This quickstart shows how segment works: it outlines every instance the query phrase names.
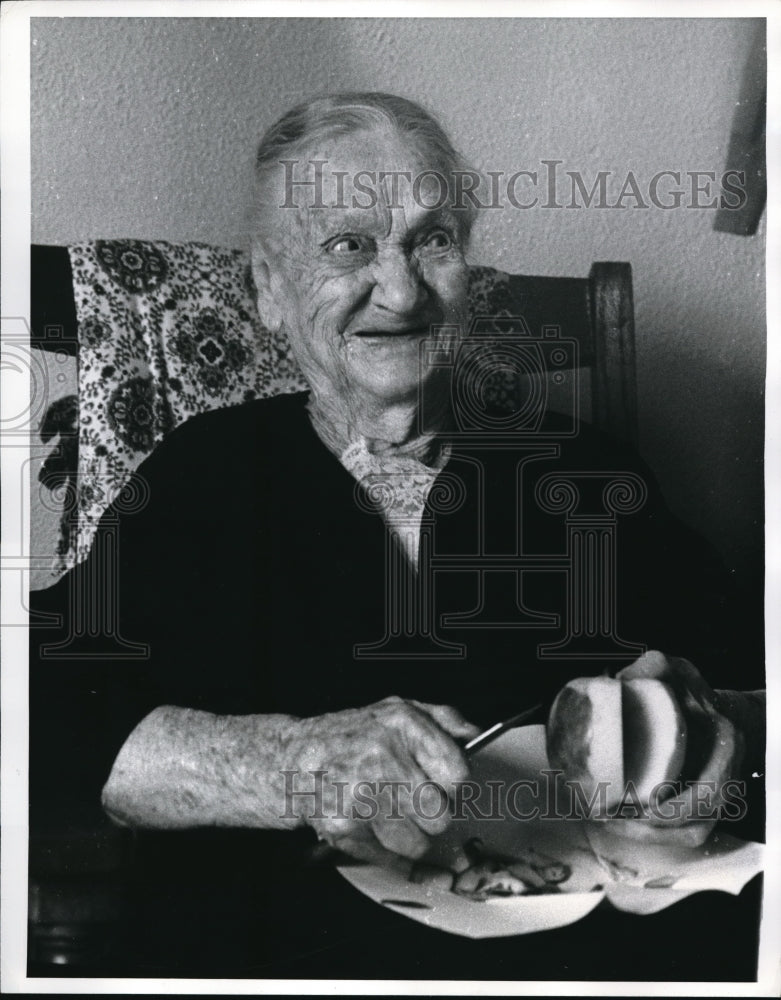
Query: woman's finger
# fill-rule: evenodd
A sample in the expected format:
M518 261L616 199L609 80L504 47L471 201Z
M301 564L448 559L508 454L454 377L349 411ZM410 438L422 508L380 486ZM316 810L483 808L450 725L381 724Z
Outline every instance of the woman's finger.
M379 843L390 852L413 860L419 859L426 853L430 846L430 840L417 824L407 817L389 817L381 815L371 823L373 834Z
M681 657L669 657L659 651L653 650L642 655L632 664L618 672L617 677L622 680L630 680L640 678L649 678L663 681L671 687L681 703L681 706L701 710L705 707L711 708L716 698L713 691L693 664Z
M331 846L349 856L358 860L388 868L393 867L398 864L398 856L384 847L377 839L367 823L365 832L348 834L330 840Z
M459 739L469 739L477 735L480 731L479 727L468 721L457 709L447 705L436 705L412 700L410 703L427 714L443 729L453 737Z
M426 836L435 836L444 832L450 824L450 809L447 795L440 785L425 774L414 758L405 747L398 746L388 755L384 768L384 777L377 782L376 807L376 819L401 820L411 820Z
M412 777L411 790L401 789L399 796L399 812L410 819L428 836L436 836L442 834L450 825L450 803L446 792L438 783L426 777L414 763L409 771Z
M701 821L715 822L723 802L722 785L739 772L742 749L742 738L730 721L719 715L713 715L712 720L712 734L710 752L698 777L687 781L686 786L680 795L664 800L658 804L657 815L651 817L652 826L671 828Z
M609 825L609 830L612 835L644 843L684 847L696 847L701 845L709 836L715 825L715 820L689 822L682 825L658 825L649 819L619 819L606 821Z
M626 680L642 678L664 679L671 669L671 660L664 654L655 650L650 650L642 655L631 664L619 671L616 676L622 680Z
M400 732L410 753L426 776L450 792L455 784L465 781L469 775L469 769L466 757L462 750L452 737L440 727L426 711L410 706L409 711L415 714L406 716Z

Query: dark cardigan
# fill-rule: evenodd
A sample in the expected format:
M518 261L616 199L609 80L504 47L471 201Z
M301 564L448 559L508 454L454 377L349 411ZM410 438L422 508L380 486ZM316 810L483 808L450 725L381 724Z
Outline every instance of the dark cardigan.
M96 553L55 587L34 596L36 620L63 613L89 579L101 603L117 598L119 634L91 637L43 627L31 629L31 817L33 825L79 803L88 812L99 812L99 794L117 751L135 724L157 704L178 704L220 712L282 712L304 716L372 702L390 694L455 705L477 724L487 724L552 695L568 677L618 668L634 659L629 643L690 658L715 687L762 687L761 613L745 607L711 551L667 511L649 472L632 452L583 425L574 438L556 437L557 419L549 418L543 437L497 444L492 433L455 440L447 472L456 477L456 501L426 513L436 570L430 604L439 646L425 630L392 639L374 656L355 657L355 646L376 644L386 636L388 561L401 565L395 584L420 603L420 581L403 566L384 524L347 472L316 438L299 393L198 416L170 435L138 471L136 492L128 491L103 518L101 538L118 538L119 577L106 573ZM546 934L542 950L526 939L472 943L426 930L357 897L333 873L301 867L310 833L196 832L139 836L133 877L138 911L128 943L130 974L199 974L316 976L562 978L630 978L621 956L592 955L573 928ZM614 635L581 639L580 656L568 659L544 649L566 638L575 611L562 556L574 557L573 514L596 526L606 480L619 472L643 482L647 496L637 511L615 518ZM581 486L581 503L568 515L545 496L543 476L565 472ZM494 556L521 551L542 565L519 576L494 562L494 572L480 575L472 557L481 552ZM654 920L668 948L679 938L677 911L702 909L697 896ZM673 955L655 952L660 978L686 978ZM441 617L478 609L482 628L451 627ZM653 978L650 957L640 979ZM756 933L749 913L746 935ZM482 967L492 954L500 964Z

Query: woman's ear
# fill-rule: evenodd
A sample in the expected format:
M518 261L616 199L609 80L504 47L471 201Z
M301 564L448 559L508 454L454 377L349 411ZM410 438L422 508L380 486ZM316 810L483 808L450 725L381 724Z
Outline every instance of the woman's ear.
M252 274L257 294L257 310L263 325L272 333L278 333L282 324L282 314L277 304L273 286L273 275L263 252L262 248L255 246L252 251Z

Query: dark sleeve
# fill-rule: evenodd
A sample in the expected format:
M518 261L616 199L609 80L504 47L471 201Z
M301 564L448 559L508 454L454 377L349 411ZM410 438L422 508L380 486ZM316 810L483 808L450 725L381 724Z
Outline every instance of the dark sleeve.
M51 588L31 595L30 664L31 802L78 798L96 804L118 751L133 728L150 711L160 704L179 704L218 710L223 707L211 688L209 671L193 655L198 648L198 626L208 602L208 587L214 583L214 546L219 547L218 530L224 518L220 483L204 456L215 444L210 422L197 418L171 434L141 466L104 515L88 558Z

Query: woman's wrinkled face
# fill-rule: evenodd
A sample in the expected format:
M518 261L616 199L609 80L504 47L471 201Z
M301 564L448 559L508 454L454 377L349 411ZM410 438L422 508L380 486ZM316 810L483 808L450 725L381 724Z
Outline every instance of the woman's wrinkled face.
M427 170L443 168L390 131L368 131L335 138L273 175L267 189L261 258L256 249L254 265L261 315L268 325L286 332L303 373L317 394L330 394L354 408L402 403L414 399L435 373L422 342L428 338L452 340L464 326L467 282L463 221L445 198L438 178L427 176L416 187L414 180ZM321 191L289 181L312 180L315 173L308 160L324 160ZM435 329L443 325L452 327L446 332Z

